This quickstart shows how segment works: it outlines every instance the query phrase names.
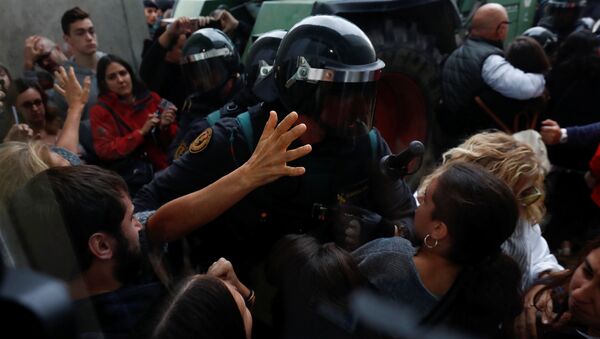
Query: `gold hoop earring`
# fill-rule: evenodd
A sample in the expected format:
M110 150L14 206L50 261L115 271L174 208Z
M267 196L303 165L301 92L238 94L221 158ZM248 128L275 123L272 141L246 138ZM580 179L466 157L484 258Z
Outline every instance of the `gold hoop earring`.
M424 243L426 247L431 249L437 247L438 243L438 239L437 241L436 239L433 245L431 245L428 243L428 239L431 238L430 234L427 234L424 239L423 242Z

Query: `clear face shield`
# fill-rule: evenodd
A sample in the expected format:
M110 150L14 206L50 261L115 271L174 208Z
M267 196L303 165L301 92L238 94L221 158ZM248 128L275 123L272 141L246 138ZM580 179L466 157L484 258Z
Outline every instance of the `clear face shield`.
M376 96L376 82L380 77L385 64L380 60L368 65L320 68L315 68L310 66L305 58L298 56L298 67L296 71L287 81L284 85L292 92L291 94L301 99L294 108L300 114L310 117L327 131L337 137L349 138L368 134L372 127Z
M211 50L206 52L198 53L183 57L180 62L183 73L191 88L200 93L205 93L215 89L223 85L229 77L230 72L227 68L225 63L221 58L233 55L233 51L225 47Z

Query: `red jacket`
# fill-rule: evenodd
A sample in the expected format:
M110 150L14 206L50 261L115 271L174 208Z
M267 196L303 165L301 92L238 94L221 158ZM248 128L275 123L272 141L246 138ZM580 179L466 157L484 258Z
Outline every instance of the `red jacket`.
M98 101L108 106L129 126L130 130L118 123L110 112L99 104L94 105L91 109L90 116L94 148L99 158L104 161L113 161L125 157L141 147L147 154L155 169L159 170L168 166L166 150L170 142L176 134L178 126L174 123L164 130L159 128L158 139L154 140L149 134L144 137L140 132L150 113L156 112L161 99L155 92L148 92L141 98L136 100L133 105L122 102L115 93L111 93L99 96Z
M600 145L598 145L596 152L592 158L589 163L589 168L592 175L596 178L600 178ZM593 187L591 196L592 200L600 207L600 184L597 184Z

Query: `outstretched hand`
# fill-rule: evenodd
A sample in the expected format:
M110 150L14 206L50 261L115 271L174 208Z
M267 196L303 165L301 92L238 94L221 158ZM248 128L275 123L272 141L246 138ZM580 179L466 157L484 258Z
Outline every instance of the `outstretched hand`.
M89 76L85 76L83 87L80 84L75 75L73 67L69 67L68 73L62 65L55 73L56 81L53 88L66 99L69 107L76 105L84 106L88 101L91 83L91 80Z
M305 167L292 167L287 165L288 162L295 160L304 156L311 152L312 148L309 144L290 150L288 148L292 142L305 133L307 128L305 124L299 124L292 127L298 118L297 112L292 112L285 117L278 125L277 122L277 113L271 110L269 118L254 152L250 158L243 166L246 170L245 180L249 180L251 187L257 187L271 182L283 176L298 176L305 173Z

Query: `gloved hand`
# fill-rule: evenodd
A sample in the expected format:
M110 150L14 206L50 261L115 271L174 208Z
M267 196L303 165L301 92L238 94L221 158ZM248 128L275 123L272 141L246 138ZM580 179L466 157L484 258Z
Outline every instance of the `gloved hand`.
M333 209L333 216L334 237L337 244L347 250L352 251L367 242L377 238L394 236L396 227L393 223L385 219L378 214L354 205L344 204Z

